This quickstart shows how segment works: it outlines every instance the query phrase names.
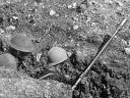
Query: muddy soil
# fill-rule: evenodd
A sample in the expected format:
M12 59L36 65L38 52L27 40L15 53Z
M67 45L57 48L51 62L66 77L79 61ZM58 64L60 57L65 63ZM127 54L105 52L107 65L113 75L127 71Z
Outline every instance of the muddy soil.
M130 12L129 8L130 2L129 0L28 0L17 0L7 1L1 0L0 5L0 35L4 45L1 45L1 51L6 52L10 52L9 46L5 40L17 33L26 33L31 35L36 38L38 46L35 53L30 53L24 56L24 59L17 57L18 61L18 71L21 71L25 73L30 77L37 79L50 72L45 69L47 65L46 58L48 50L54 46L59 46L72 53L72 56L70 57L70 61L67 61L63 64L58 65L63 66L64 76L67 72L68 77L69 75L73 79L59 79L55 78L55 80L63 83L67 85L73 85L78 77L87 67L96 54L101 48L107 39L112 35L123 18L129 16ZM130 98L130 49L130 34L129 21L125 25L122 30L118 33L110 44L104 52L99 58L94 65L88 74L83 79L73 93L73 98ZM42 53L41 59L37 62L37 53Z

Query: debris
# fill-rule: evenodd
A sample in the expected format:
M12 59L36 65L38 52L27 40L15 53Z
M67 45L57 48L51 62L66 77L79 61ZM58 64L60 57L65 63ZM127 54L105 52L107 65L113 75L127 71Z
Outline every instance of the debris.
M41 58L42 54L43 53L38 53L37 52L36 57L37 62L39 62Z
M7 27L6 30L9 30L7 31L11 30L15 30L17 28L15 26L11 25Z
M130 47L128 47L124 49L126 54L130 55Z
M75 1L74 3L73 3L69 5L68 4L68 8L76 8L77 4Z
M56 13L52 8L50 11L50 15L52 16L56 14Z
M75 30L79 28L79 26L78 25L74 25L73 28Z
M0 28L0 35L1 37L4 33L4 30Z
M13 19L17 20L19 18L16 16L12 16Z

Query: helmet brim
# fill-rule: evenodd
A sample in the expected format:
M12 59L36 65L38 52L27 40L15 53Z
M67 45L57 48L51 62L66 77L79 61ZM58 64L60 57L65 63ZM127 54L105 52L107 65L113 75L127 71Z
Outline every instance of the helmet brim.
M35 51L35 48L34 47L30 47L28 48L15 45L13 43L9 42L10 47L11 47L17 50L24 52L31 52Z
M67 52L67 56L69 57L61 61L57 62L49 63L48 66L53 66L61 63L68 59L71 55L71 53L69 52Z
M65 60L61 61L52 63L49 63L48 66L53 66L61 63L65 61Z
M24 34L17 34L13 36L12 37L12 38L11 37L9 41L8 39L8 42L9 46L17 50L24 52L32 52L36 50L35 46L25 47L21 47L23 46L16 45L11 42L11 40L14 36L18 36L16 35L21 36L22 35L23 36L27 36L27 34L26 34L22 33ZM34 38L32 36L28 35L28 38L34 40Z

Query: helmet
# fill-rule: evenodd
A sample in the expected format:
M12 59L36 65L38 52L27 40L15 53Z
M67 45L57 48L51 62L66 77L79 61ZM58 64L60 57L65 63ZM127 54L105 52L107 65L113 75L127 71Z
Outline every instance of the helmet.
M1 54L0 57L0 66L6 68L15 68L16 69L17 62L16 61L15 57L8 53L4 53L6 54Z
M68 59L68 56L71 56L67 54L67 53L63 48L57 47L53 47L49 50L48 55L49 62L48 66L52 66L60 63Z
M35 47L33 41L32 43L32 38L31 37L26 35L27 34L18 34L14 36L10 39L10 41L9 45L13 48L20 51L27 52L31 52L35 50Z

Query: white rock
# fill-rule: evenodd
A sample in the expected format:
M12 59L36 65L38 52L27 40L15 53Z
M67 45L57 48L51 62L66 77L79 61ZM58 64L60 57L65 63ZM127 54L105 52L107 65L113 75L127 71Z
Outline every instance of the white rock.
M4 34L5 31L4 30L0 28L0 35Z
M74 25L73 28L75 30L79 28L79 26L78 25Z
M37 62L39 62L41 58L42 54L43 53L38 53L37 52L36 57Z
M50 11L50 15L52 16L56 14L56 13L52 8Z
M123 45L125 45L129 46L130 44L130 42L126 43L128 42L123 39L121 40Z
M129 55L130 55L130 47L126 47L128 48L125 48L125 53Z
M76 9L77 4L75 1L72 5L74 9L75 7Z
M7 27L6 30L15 30L16 28L17 27L11 25Z
M72 8L72 5L68 5L68 8Z
M13 16L13 20L14 18L15 20L19 18L17 16Z
M74 3L73 3L69 5L68 4L68 8L76 8L77 4L75 1Z

